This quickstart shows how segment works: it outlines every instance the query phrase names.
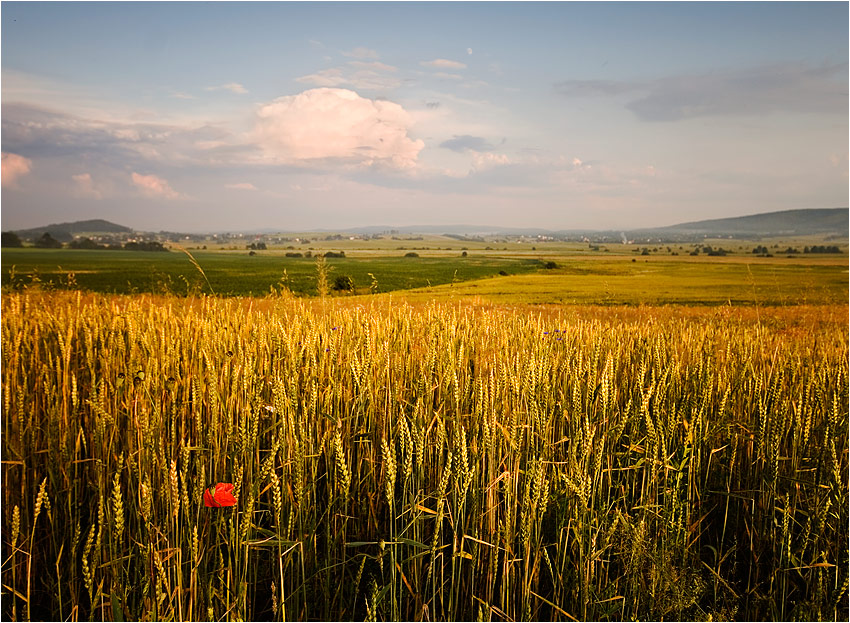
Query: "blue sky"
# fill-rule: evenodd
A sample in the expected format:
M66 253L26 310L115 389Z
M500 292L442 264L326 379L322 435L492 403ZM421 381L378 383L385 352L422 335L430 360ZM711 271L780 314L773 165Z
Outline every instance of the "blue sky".
M848 202L848 3L557 3L159 3L3 2L2 7L2 229L100 217L140 229L200 231L275 228L283 230L328 229L367 225L444 225L468 223L497 226L622 229L785 209L847 206Z

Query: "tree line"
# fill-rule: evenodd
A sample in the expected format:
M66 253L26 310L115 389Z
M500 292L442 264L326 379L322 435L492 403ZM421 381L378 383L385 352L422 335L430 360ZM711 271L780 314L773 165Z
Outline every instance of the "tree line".
M164 252L169 250L162 243L155 241L132 241L121 244L101 244L87 237L75 239L65 244L55 239L48 231L34 241L34 247L45 249L59 249L63 248L93 250L124 250L143 251ZM15 232L8 231L1 234L0 244L4 247L17 248L23 247L23 242Z

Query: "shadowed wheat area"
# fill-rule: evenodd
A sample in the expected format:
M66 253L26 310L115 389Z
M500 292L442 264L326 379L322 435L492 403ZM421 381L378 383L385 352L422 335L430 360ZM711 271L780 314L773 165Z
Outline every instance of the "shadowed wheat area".
M3 493L2 617L6 620L517 620L846 619L848 615L848 335L846 306L769 309L633 310L507 309L477 305L274 301L24 292L2 297ZM235 506L207 507L204 491L218 483L232 483Z

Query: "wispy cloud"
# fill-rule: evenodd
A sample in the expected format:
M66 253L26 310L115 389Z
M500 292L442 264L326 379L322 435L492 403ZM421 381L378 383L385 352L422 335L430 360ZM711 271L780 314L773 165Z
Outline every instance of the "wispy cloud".
M256 191L257 187L251 183L244 182L238 183L225 184L225 189L241 190Z
M420 65L427 67L442 69L464 69L468 66L464 63L446 59L439 58L428 61L421 61Z
M25 157L12 153L2 152L2 186L8 188L16 188L18 179L30 173L32 166L32 161Z
M236 94L247 94L248 91L242 84L234 82L224 84L215 86L206 87L206 91L217 91L226 90Z
M399 104L383 100L371 100L347 89L319 88L306 91L297 95L281 97L259 109L256 130L257 141L274 160L292 164L302 164L333 161L360 166L383 166L395 169L409 169L416 165L418 153L424 146L423 141L409 138L408 129L412 119Z
M131 176L132 182L140 191L145 196L152 198L179 199L184 197L173 189L172 189L169 183L164 179L152 174L148 175L143 175L133 171Z
M401 82L394 74L398 71L396 67L376 61L350 61L343 66L326 69L310 74L296 78L296 82L321 87L350 87L360 90L391 90L400 86Z
M159 124L144 122L115 122L103 119L78 116L22 104L4 104L2 112L3 145L11 151L26 153L33 156L86 158L90 162L113 168L117 164L138 170L153 165L176 164L223 165L247 158L246 153L256 149L242 140L224 125Z
M801 113L830 113L846 115L848 102L847 63L815 66L801 63L785 63L701 74L681 75L640 82L601 80L569 80L555 84L555 91L571 97L609 97L633 93L635 97L625 106L642 120L664 122L711 116L749 116L780 112Z
M397 67L393 66L377 61L365 62L367 61L352 61L348 63L352 67L366 70L370 70L378 72L388 72L392 73L397 71Z
M364 47L356 47L349 51L343 51L342 55L347 57L359 59L375 59L379 58L379 54L375 50Z
M511 164L511 158L505 154L499 154L486 152L484 153L474 151L472 152L473 160L473 169L476 171L486 170L491 168Z

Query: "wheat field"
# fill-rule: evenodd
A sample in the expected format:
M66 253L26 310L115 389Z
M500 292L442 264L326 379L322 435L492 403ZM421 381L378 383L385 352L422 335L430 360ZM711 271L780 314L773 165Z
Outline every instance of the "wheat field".
M683 620L847 620L848 610L848 335L846 305L785 308L519 308L453 303L414 306L384 298L363 301L95 295L76 292L21 292L2 296L3 490L2 617L6 620ZM204 491L218 483L233 483L236 505L219 508L204 505Z

